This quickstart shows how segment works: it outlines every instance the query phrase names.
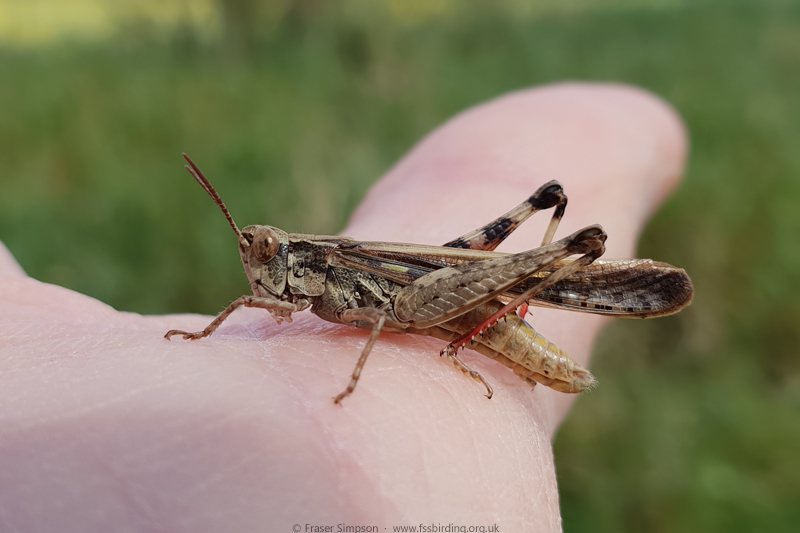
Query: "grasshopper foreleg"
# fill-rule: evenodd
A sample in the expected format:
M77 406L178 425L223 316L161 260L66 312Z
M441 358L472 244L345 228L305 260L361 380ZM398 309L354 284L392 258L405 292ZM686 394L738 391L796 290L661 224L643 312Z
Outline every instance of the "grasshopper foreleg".
M250 295L243 295L236 299L224 310L202 331L192 333L180 330L171 330L166 333L164 337L169 341L171 336L178 335L182 335L184 339L195 340L211 335L237 307L241 306L267 309L279 323L281 319L291 320L291 313L301 311L304 307L292 303L279 300L272 298L258 297ZM305 307L309 306L306 302Z
M354 309L345 309L339 316L340 320L345 323L350 323L364 321L373 324L372 330L359 358L352 374L351 379L346 389L341 393L334 397L334 402L338 404L346 397L351 394L354 390L360 377L361 372L386 319L385 312L375 308L356 308Z
M556 181L550 181L541 187L525 201L500 217L482 227L477 229L443 245L447 247L472 249L492 251L520 225L536 212L547 208L556 207L553 215L543 238L542 245L546 245L551 242L560 221L564 214L567 202L567 198L560 183Z

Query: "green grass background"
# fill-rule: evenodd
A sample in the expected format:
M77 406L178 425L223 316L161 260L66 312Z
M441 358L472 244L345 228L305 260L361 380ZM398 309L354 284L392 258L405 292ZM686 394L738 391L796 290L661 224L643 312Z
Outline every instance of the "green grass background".
M460 110L513 89L565 79L622 81L642 86L664 97L683 115L691 135L692 151L685 182L643 232L639 253L685 267L697 288L694 305L672 318L643 322L616 321L602 334L592 366L603 386L580 399L557 436L555 447L565 531L796 531L800 520L800 14L798 3L767 1L691 2L578 2L522 14L510 3L479 2L408 20L366 3L294 2L288 12L261 25L251 1L228 2L222 33L208 36L190 26L158 30L141 21L122 27L110 41L70 39L36 47L0 45L0 237L31 276L83 292L121 309L146 313L193 311L212 314L246 289L229 228L181 167L180 152L194 154L208 176L227 176L221 192L241 223L266 222L298 232L337 233L370 184L424 134Z

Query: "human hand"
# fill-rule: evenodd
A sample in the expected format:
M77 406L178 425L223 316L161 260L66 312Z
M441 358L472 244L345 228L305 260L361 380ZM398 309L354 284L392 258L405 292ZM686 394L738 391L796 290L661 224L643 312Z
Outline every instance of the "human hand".
M498 525L502 531L560 531L557 488L550 439L576 396L527 385L501 365L466 349L461 358L494 385L494 399L437 354L444 343L436 339L382 333L374 348L355 392L338 407L331 398L344 389L369 332L326 322L306 313L278 327L264 310L238 309L213 336L195 342L162 339L168 329L202 330L211 318L197 315L147 316L118 312L91 298L25 277L0 246L0 524L10 531L291 531L293 526L377 525L381 531L408 524ZM556 239L592 223L601 223L609 235L605 257L632 257L638 230L678 181L685 156L684 133L674 113L645 92L622 86L565 84L510 94L461 114L428 136L373 187L343 233L357 239L442 244L501 215L552 178L561 181L570 200ZM528 322L584 366L604 317L534 308ZM499 249L515 253L538 246L549 216L541 213L524 224Z

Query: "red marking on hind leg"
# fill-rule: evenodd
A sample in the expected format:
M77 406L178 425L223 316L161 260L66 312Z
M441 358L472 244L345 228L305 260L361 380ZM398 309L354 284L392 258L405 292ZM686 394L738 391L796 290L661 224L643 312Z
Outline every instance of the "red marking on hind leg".
M459 348L464 348L466 344L482 333L485 330L493 326L502 318L511 313L516 309L519 314L524 305L524 311L521 316L527 312L527 304L523 302L522 304L518 303L519 298L507 304L480 323L468 332L450 343L440 351L440 356L446 353L456 353Z

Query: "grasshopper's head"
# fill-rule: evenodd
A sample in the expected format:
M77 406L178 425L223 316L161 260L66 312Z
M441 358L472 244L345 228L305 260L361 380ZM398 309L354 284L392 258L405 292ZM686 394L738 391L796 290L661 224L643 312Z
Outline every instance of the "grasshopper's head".
M261 296L267 296L263 293L264 289L276 297L280 297L286 287L289 237L287 233L275 227L260 225L251 225L242 229L241 234L244 239L244 243L240 241L239 246L240 257L246 273L255 292L257 286Z
M190 158L184 152L183 156L189 164L186 168L195 179L212 198L226 217L230 225L237 236L240 257L254 295L259 296L266 296L271 295L280 297L286 287L287 275L288 247L288 234L280 229L269 226L247 226L240 231L234 222L228 210L219 195L208 180Z

